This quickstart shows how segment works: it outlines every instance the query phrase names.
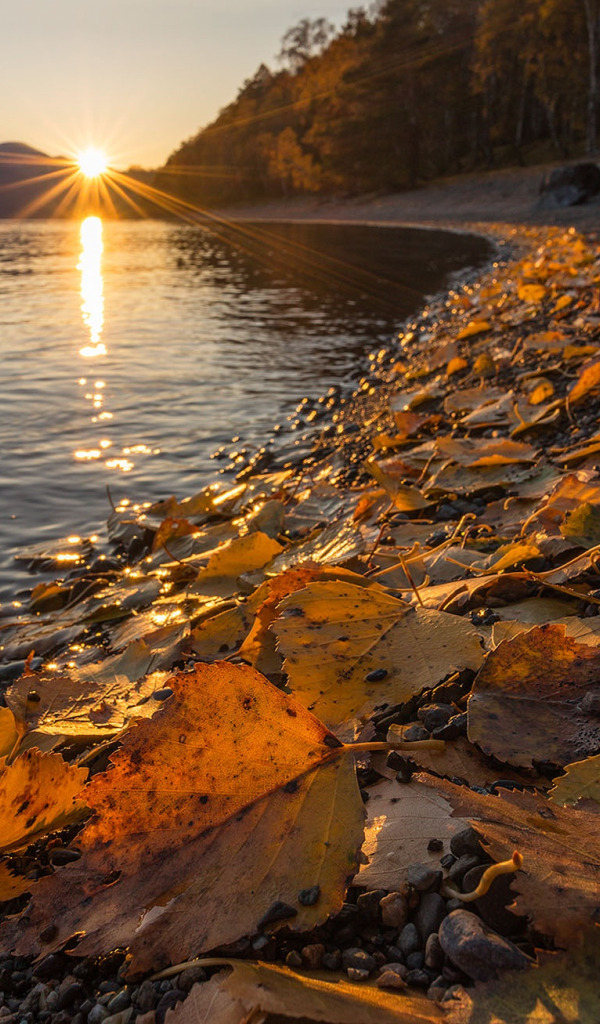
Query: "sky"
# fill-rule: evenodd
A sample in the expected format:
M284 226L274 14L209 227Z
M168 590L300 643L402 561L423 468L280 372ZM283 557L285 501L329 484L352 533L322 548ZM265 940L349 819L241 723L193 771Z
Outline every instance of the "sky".
M358 5L358 0L91 0L0 0L0 142L24 142L53 156L71 155L91 145L105 149L114 167L159 167L179 144L211 121L236 95L244 80L252 76L262 61L274 69L282 35L303 18L326 17L339 27L350 7Z

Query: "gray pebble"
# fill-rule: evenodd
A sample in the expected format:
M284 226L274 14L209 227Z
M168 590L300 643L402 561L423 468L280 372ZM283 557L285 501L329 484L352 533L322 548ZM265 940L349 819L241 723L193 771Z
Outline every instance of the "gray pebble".
M352 968L366 971L367 975L377 967L375 958L369 954L364 950L357 947L352 947L342 952L342 965L345 970Z
M404 730L402 737L403 740L411 742L419 741L429 739L430 735L426 729L419 725L413 724Z
M97 1002L88 1014L87 1019L88 1024L101 1024L109 1015L106 1007L98 1003Z
M338 971L341 965L341 953L338 949L332 952L325 953L322 960L322 966L331 971Z
M425 948L425 959L424 957L425 966L433 970L441 970L444 963L444 954L437 931L428 936Z
M451 851L457 858L467 854L478 857L481 856L482 849L480 843L480 838L477 832L471 827L468 827L453 835L450 842L450 847Z
M417 712L417 716L426 730L430 733L435 729L446 725L451 718L455 715L455 709L452 705L444 703L433 703L421 707Z
M532 963L527 956L512 943L491 930L481 919L471 912L463 910L456 910L444 919L439 930L439 937L442 948L453 964L474 980L484 981L498 976L499 972L512 969L523 969Z
M302 958L300 954L297 950L292 950L286 955L285 962L288 967L294 968L298 968L302 966Z
M187 994L179 989L173 989L163 994L156 1008L155 1015L156 1024L164 1024L165 1017L168 1010L174 1008L177 1003L185 1000Z
M123 988L113 996L107 1006L108 1011L112 1015L119 1013L131 1005L131 991L127 988Z
M422 894L419 906L415 914L415 925L419 934L423 946L431 934L437 932L440 924L447 912L446 902L438 892L430 892Z
M424 967L424 954L420 951L415 951L415 952L408 954L406 958L406 966L409 971Z
M411 985L422 988L429 988L431 981L430 977L426 970L421 968L409 971L406 980L409 985Z
M363 982L368 980L370 972L366 970L362 970L354 967L349 967L346 972L350 980L358 982Z
M443 999L446 991L447 985L444 978L440 974L432 983L427 991L427 997L432 1000L438 1002Z
M470 854L462 854L456 861L448 871L447 879L450 884L455 887L461 883L464 876L469 871L480 864L480 858Z
M183 991L188 992L190 991L194 984L204 982L206 979L206 973L201 966L192 966L187 968L179 975L177 987Z
M411 953L416 951L420 948L421 944L418 932L416 926L412 923L407 923L400 934L397 944L405 958Z
M145 980L140 985L135 998L135 1005L141 1014L146 1013L154 1009L157 1001L156 994L153 983L149 980Z
M408 866L407 873L407 879L409 884L415 889L420 892L425 892L434 888L440 884L443 876L442 871L435 868L428 864L416 863Z

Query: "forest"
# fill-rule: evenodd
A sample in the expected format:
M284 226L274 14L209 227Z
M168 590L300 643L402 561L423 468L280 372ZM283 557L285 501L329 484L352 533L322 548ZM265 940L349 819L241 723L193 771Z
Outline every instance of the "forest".
M381 0L372 6L352 8L339 31L324 18L302 20L283 36L276 71L262 64L215 120L185 142L171 155L157 177L161 187L189 201L211 205L236 200L289 197L298 194L349 195L411 188L431 179L483 168L539 162L595 154L597 138L600 0Z

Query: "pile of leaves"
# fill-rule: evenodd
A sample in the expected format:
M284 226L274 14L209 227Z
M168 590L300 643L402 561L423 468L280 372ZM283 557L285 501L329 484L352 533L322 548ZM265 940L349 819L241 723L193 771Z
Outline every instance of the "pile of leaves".
M211 487L183 501L171 499L136 513L117 507L108 520L112 557L97 556L85 540L26 553L32 563L73 566L68 575L33 587L27 609L0 620L1 657L14 675L0 709L0 898L5 911L0 940L6 953L41 956L65 949L76 958L125 949L130 979L217 951L215 977L195 987L170 1022L263 1020L269 1015L347 1022L598 1020L594 983L600 962L597 928L600 872L600 435L596 430L600 390L600 261L595 240L553 230L518 236L525 251L428 309L399 340L391 366L357 396L349 414L336 413L340 444L292 469L249 476L228 490ZM364 891L412 900L411 864L439 864L427 840L449 838L471 822L490 861L505 862L517 848L524 861L504 901L522 925L521 944L534 966L455 992L441 1005L399 982L395 991L336 971L324 974L254 960L273 935L312 936ZM349 486L348 466L362 461Z

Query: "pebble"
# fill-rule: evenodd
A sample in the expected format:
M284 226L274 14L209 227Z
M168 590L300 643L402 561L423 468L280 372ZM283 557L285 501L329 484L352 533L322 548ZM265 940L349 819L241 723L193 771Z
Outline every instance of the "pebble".
M109 1015L108 1011L105 1006L101 1005L100 1003L96 1003L92 1009L88 1014L87 1019L88 1024L101 1024Z
M386 890L378 889L361 894L357 900L357 907L360 914L365 918L372 920L378 920L380 911L380 902L386 895Z
M445 703L432 703L421 707L417 713L417 717L427 731L431 733L436 729L446 725L455 714L456 709L452 705Z
M447 986L445 979L440 974L432 983L427 991L427 997L432 1000L438 1002L444 998Z
M453 964L466 974L470 979L483 981L497 977L499 972L512 969L523 969L532 963L528 957L512 943L491 930L478 916L466 910L455 910L444 919L439 930L439 938L442 948Z
M411 742L419 741L429 739L430 735L428 731L420 725L414 724L404 730L402 737L403 740Z
M444 952L441 945L438 933L436 932L430 934L426 941L424 962L425 966L433 970L441 970L444 963Z
M191 966L182 971L178 979L177 988L185 992L189 992L194 984L204 982L206 979L206 971L200 966Z
M159 1001L155 1011L155 1018L156 1024L164 1024L165 1017L168 1010L173 1008L179 1002L185 1000L187 994L179 989L173 989L164 993Z
M58 992L57 1010L59 1011L70 1008L78 1000L82 1000L85 996L85 992L80 982L74 979L72 975L65 978L59 987Z
M405 957L419 949L421 944L418 932L414 923L407 923L401 931L397 944L402 953Z
M364 950L357 947L352 947L342 951L342 964L345 970L356 969L366 971L367 975L373 971L377 965L375 958Z
M431 981L430 976L426 970L422 968L409 971L406 980L409 985L411 985L422 988L429 988Z
M452 716L447 723L432 730L432 736L436 739L450 740L467 735L467 731L468 717L466 712Z
M300 954L297 950L292 950L285 956L285 962L288 967L293 968L298 968L302 966L302 958Z
M382 922L384 926L394 928L400 931L406 923L408 912L407 902L404 896L398 892L391 892L383 897L379 903L381 914Z
M482 852L479 835L473 828L468 827L453 835L450 842L450 851L458 858L464 855L470 855L480 857Z
M408 972L404 965L396 963L385 964L375 982L378 987L404 990L407 987L405 979Z
M157 1000L155 989L153 984L150 980L146 980L141 983L138 989L135 999L135 1004L141 1015L155 1008Z
M435 868L428 864L420 864L418 863L409 865L407 871L407 880L410 886L419 892L424 892L436 888L441 883L443 875L441 870Z
M301 951L301 957L306 966L315 970L320 968L325 951L325 947L319 943L305 945Z
M442 868L449 869L455 863L458 858L451 853L447 853L440 860L440 864Z
M424 967L425 963L424 958L424 954L420 951L416 951L406 956L406 966L409 971L412 970Z
M338 949L334 951L325 953L322 959L322 966L331 971L338 971L341 965L341 953Z
M359 969L350 966L347 970L347 974L350 980L359 982L363 982L369 979L369 971Z
M480 865L480 858L471 854L463 854L457 859L448 872L448 882L455 887L462 882L463 878L471 869Z
M128 1008L131 1004L131 991L127 988L123 988L115 994L107 1005L107 1008L110 1014L116 1014Z

